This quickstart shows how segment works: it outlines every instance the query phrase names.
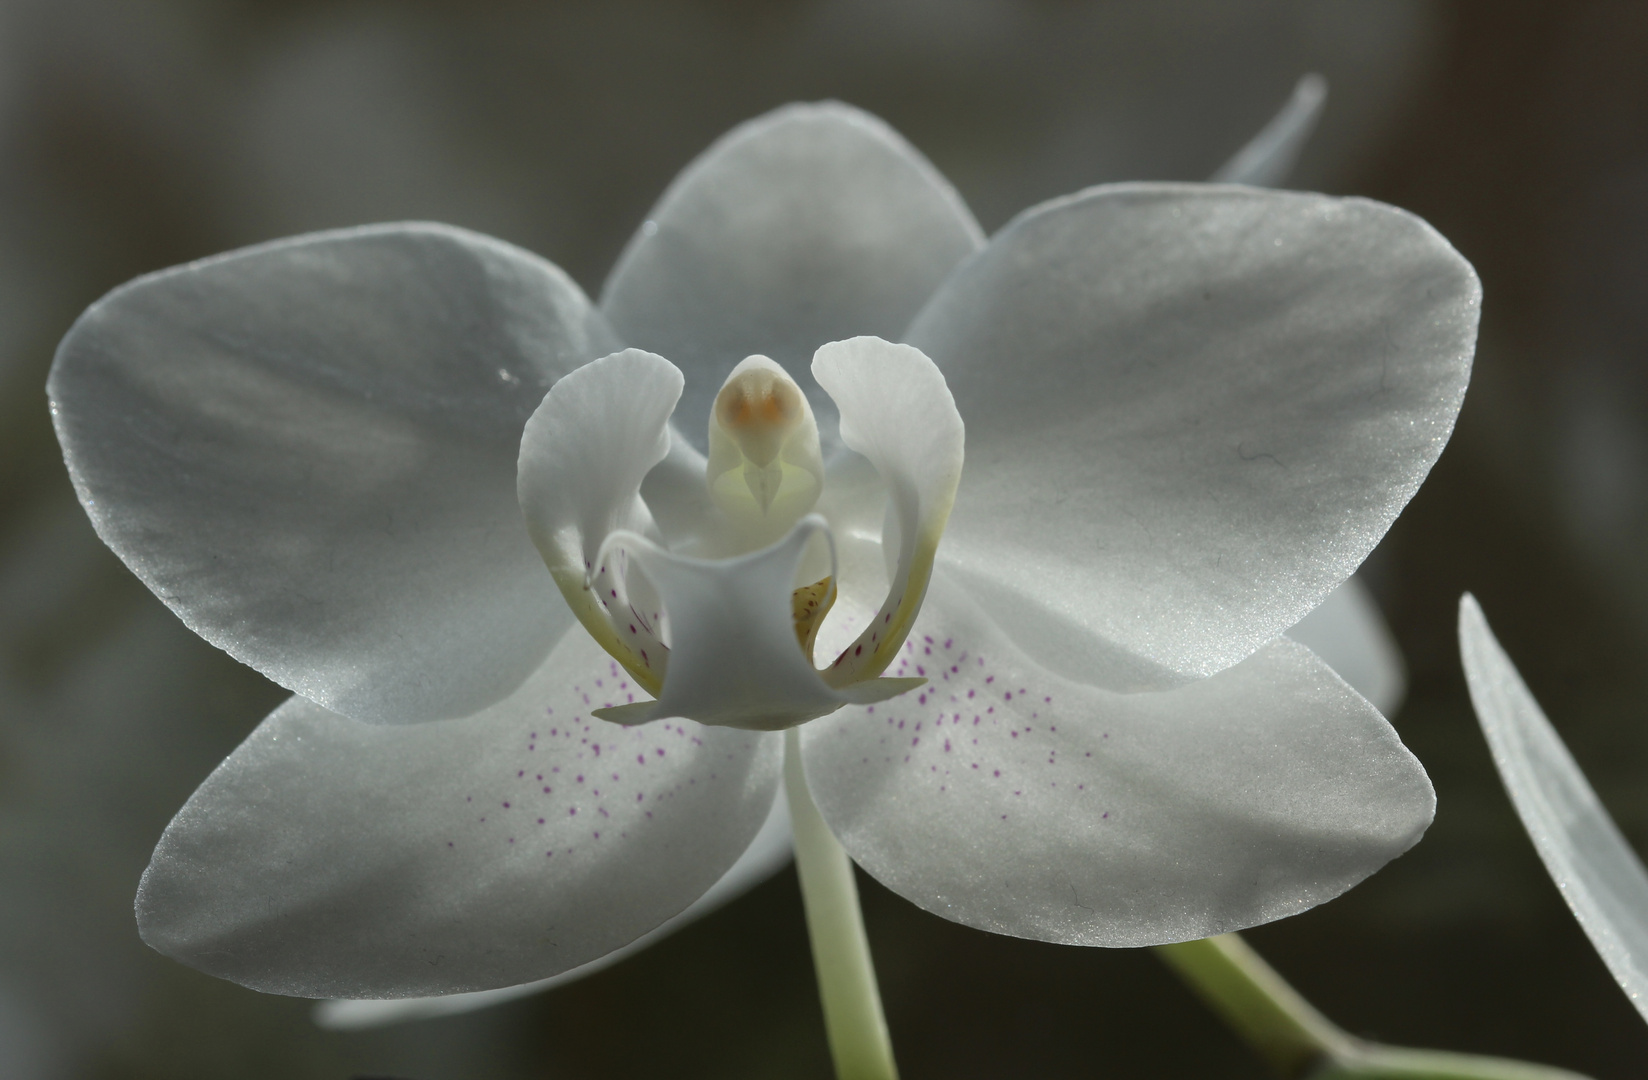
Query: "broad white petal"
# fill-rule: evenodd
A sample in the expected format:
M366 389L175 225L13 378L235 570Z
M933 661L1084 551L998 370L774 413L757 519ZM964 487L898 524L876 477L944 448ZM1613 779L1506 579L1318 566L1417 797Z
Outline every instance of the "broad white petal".
M1137 946L1203 937L1290 916L1342 893L1415 843L1433 817L1434 795L1423 770L1384 720L1302 645L1279 639L1239 666L1175 691L1118 695L1063 679L1017 649L942 572L935 579L910 648L890 673L927 675L932 685L883 706L846 708L801 729L808 783L823 815L853 859L889 888L931 912L988 931L1067 944Z
M358 719L398 722L466 715L503 697L535 668L570 621L520 523L513 476L521 429L555 378L613 347L611 333L575 285L551 264L501 242L441 225L395 225L309 235L255 247L143 277L110 293L81 316L59 349L48 385L57 430L78 493L102 539L197 633L300 695Z
M1406 674L1403 658L1375 600L1358 576L1352 576L1287 632L1287 636L1310 648L1353 688L1387 717L1394 714L1405 698Z
M599 710L599 716L629 725L667 717L689 717L701 723L762 730L782 730L830 712L849 702L877 702L915 687L911 679L874 679L838 687L827 684L797 641L792 602L798 571L810 542L829 536L823 518L809 514L779 542L751 554L725 559L699 559L675 555L635 534L616 533L600 560L609 564L624 556L657 586L673 639L668 673L657 701Z
M815 356L812 373L839 408L841 442L873 465L889 497L887 534L882 541L893 559L887 596L853 644L834 661L826 675L834 686L881 673L907 636L924 598L934 558L955 498L964 459L964 427L942 374L918 349L866 336L824 345Z
M1509 795L1549 873L1615 979L1644 1018L1648 1020L1648 872L1617 827L1491 631L1475 598L1467 593L1461 598L1458 628L1462 660L1473 705Z
M537 981L493 990L437 996L396 999L333 999L316 1004L313 1018L319 1027L335 1030L357 1030L413 1020L466 1013L557 988L602 971L728 903L774 875L792 860L792 843L788 801L781 786L769 815L747 850L707 892L685 910L629 944L562 974Z
M1428 225L1404 211L1364 200L1201 185L1132 184L1098 188L1027 211L951 278L917 319L907 336L942 368L967 428L968 464L945 540L945 559L1018 643L1067 676L1126 689L1157 689L1217 672L1241 660L1303 617L1363 561L1423 479L1451 433L1469 373L1481 291L1471 267Z
M1241 184L1262 187L1280 186L1285 182L1318 121L1327 97L1327 80L1320 75L1312 73L1301 77L1290 97L1276 116L1211 177L1211 182Z
M667 355L688 374L688 387L678 419L686 439L703 449L711 401L734 365L752 353L770 356L809 391L827 451L834 436L833 409L803 376L815 349L826 342L866 333L895 339L954 266L982 245L982 234L961 198L924 157L882 121L844 103L792 104L741 125L716 142L677 177L628 246L602 291L601 307L626 342Z
M490 989L545 978L598 959L653 929L701 897L749 845L773 804L782 752L778 738L678 721L624 730L591 718L590 709L626 701L633 691L618 667L575 628L516 694L472 718L409 727L360 725L296 697L272 714L203 784L165 831L139 889L136 912L145 942L193 967L262 991L309 997L389 998Z
M643 477L670 452L669 418L682 389L682 373L665 359L633 348L598 359L556 382L527 423L520 442L517 483L520 506L527 528L565 602L596 641L621 661L651 694L657 692L668 666L658 613L630 591L642 583L629 581L620 568L598 565L601 546L614 531L655 532L653 520L639 493Z

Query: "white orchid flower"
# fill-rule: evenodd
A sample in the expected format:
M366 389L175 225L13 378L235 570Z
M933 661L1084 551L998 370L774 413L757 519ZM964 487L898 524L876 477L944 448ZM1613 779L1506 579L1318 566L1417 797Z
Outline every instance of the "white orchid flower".
M332 999L317 1004L315 1022L328 1029L349 1030L468 1012L560 987L598 972L647 947L733 899L788 864L791 854L791 824L787 798L779 797L751 845L716 883L688 908L630 944L580 966L542 980L484 991L390 999ZM1306 645L1386 716L1398 707L1406 691L1403 660L1376 604L1359 579L1353 575L1287 632L1287 636ZM1276 116L1214 174L1214 181L1264 186L1281 184L1317 122L1326 96L1326 81L1314 74L1304 76Z
M841 105L791 106L734 130L681 174L624 253L595 306L554 266L501 242L439 225L390 225L297 237L140 278L93 305L63 342L48 389L71 474L100 535L194 630L295 692L202 785L163 835L136 901L145 940L195 967L261 990L313 997L392 998L519 985L597 962L691 906L746 852L774 805L788 726L822 818L860 867L920 907L985 930L1070 944L1137 945L1201 937L1281 918L1338 895L1419 839L1435 804L1426 775L1380 714L1304 647L1278 637L1354 571L1416 489L1448 438L1468 377L1480 292L1471 268L1422 220L1379 203L1226 186L1129 184L1095 188L1027 210L987 242L960 199L923 158L878 120ZM822 626L804 608L835 593Z

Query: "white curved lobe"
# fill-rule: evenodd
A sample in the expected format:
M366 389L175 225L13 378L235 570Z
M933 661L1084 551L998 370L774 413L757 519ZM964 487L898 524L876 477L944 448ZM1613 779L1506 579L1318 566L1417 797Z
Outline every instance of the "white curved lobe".
M531 535L547 558L585 572L608 532L649 522L650 517L638 495L642 479L669 451L668 423L684 383L680 372L666 359L630 348L594 361L556 382L527 423L519 452L518 492Z
M812 373L840 410L840 434L844 445L871 462L890 498L889 530L882 543L896 553L886 599L854 642L827 669L826 679L838 686L880 674L904 642L924 598L939 542L952 509L963 466L965 427L941 372L919 349L865 336L825 345L815 355Z
M682 373L663 358L632 348L594 361L557 382L528 421L520 444L517 483L519 501L529 532L563 597L591 635L653 693L666 673L667 651L652 597L617 566L605 563L598 555L609 535L621 529L656 533L650 512L639 494L644 477L670 452L669 418L681 393Z

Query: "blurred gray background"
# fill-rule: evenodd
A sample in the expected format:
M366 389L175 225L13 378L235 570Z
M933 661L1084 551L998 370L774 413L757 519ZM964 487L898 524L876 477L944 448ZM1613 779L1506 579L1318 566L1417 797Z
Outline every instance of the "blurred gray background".
M1316 1004L1353 1031L1391 1041L1529 1057L1608 1077L1640 1076L1648 1062L1648 1031L1615 987L1548 882L1499 785L1466 701L1452 634L1457 593L1470 587L1630 838L1648 844L1648 63L1648 9L1638 4L984 0L750 0L550 3L0 0L0 1076L19 1078L829 1076L794 875L787 873L644 955L570 988L481 1014L346 1036L313 1029L305 1002L262 996L171 963L137 940L130 901L154 840L191 789L284 694L187 632L96 540L68 488L41 391L55 343L79 311L109 288L146 271L283 234L371 221L428 217L486 231L546 255L594 293L629 233L677 169L729 126L788 100L838 97L882 115L935 161L991 230L1032 203L1100 181L1204 178L1266 120L1306 70L1329 76L1329 108L1293 185L1383 198L1427 216L1479 267L1487 293L1479 363L1456 437L1426 486L1365 569L1410 663L1411 696L1394 723L1431 772L1440 800L1437 823L1420 846L1341 900L1250 937ZM988 936L928 916L866 881L866 916L906 1077L1263 1076L1261 1068L1147 952L1066 949Z

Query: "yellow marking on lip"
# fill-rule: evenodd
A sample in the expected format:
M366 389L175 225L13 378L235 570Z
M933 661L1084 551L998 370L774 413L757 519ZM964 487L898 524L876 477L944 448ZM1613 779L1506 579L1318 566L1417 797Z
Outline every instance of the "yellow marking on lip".
M856 640L839 654L833 663L820 673L828 685L839 688L880 676L896 655L911 631L922 606L934 566L936 550L949 510L945 506L945 513L919 535L911 555L908 571L901 579L896 578L882 606Z
M624 639L617 620L600 602L583 575L566 568L551 568L552 576L572 611L592 637L603 649L623 666L642 688L655 697L660 696L667 668L668 648L656 642L656 656L651 649L644 650Z
M792 613L797 637L803 653L811 664L817 633L837 596L832 577L827 576L819 581L795 590L792 595Z

